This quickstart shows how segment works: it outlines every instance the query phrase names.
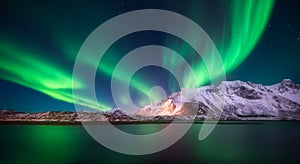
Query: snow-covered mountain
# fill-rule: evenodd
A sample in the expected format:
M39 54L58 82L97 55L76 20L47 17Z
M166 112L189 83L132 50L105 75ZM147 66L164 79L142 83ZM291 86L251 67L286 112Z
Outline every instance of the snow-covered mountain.
M254 84L249 82L235 81L225 81L217 86L206 86L195 89L182 89L182 91L174 93L160 103L149 105L138 111L133 115L117 108L104 112L72 112L54 111L31 113L17 112L13 110L0 110L0 122L17 122L52 123L67 123L76 124L82 122L99 122L108 121L116 123L123 122L135 122L167 121L179 120L188 121L208 119L213 120L294 120L300 120L300 84L294 84L290 79L285 79L280 83L269 86L264 86L260 84Z
M300 84L294 84L290 79L285 79L280 83L269 86L264 86L260 84L254 84L250 82L234 81L224 81L218 86L206 86L195 89L184 89L180 92L174 93L165 100L160 103L152 105L149 105L136 112L135 115L152 117L155 116L176 116L180 117L195 116L197 120L206 118L213 119L218 119L221 114L221 120L239 119L237 120L270 119L300 119Z

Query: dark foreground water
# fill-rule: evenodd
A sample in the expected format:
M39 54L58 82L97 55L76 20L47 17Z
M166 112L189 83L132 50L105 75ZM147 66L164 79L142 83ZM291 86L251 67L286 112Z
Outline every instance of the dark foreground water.
M17 126L19 125L0 126L0 158L0 163L47 163L51 164L58 163L131 163L160 163L165 162L206 163L278 163L295 163L300 160L300 122L292 122L269 121L265 122L254 122L259 124L219 124L210 136L203 141L196 140L202 124L194 124L187 134L180 140L176 144L165 150L154 154L142 156L133 156L117 153L102 146L91 138L82 126L44 126L35 125ZM119 128L136 133L149 133L154 129L158 129L165 125L155 124L143 124L141 125L118 125Z

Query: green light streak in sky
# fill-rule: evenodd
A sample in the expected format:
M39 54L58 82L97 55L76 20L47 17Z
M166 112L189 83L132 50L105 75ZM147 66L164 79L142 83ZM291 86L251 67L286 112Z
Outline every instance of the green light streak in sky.
M120 60L118 56L119 56L118 53L112 50L110 51L105 53L105 56L99 64L98 67L98 71L107 76L107 77L111 77L112 74L114 70L115 66L118 62ZM76 43L72 40L69 40L61 38L57 40L58 44L63 50L65 53L68 59L74 62L76 57L77 51L74 51L74 49L72 46L76 45L80 48L80 43ZM138 77L134 76L130 81L130 87L138 91L144 95L145 97L149 97L149 92L150 90L153 86L147 84L147 81L143 80L142 80ZM121 82L125 82L124 79L124 75L127 75L126 70L123 70L123 72L116 72L114 76L115 80L120 80ZM138 105L142 107L143 106L150 103L149 99L145 98L147 99L139 100ZM125 95L122 96L120 96L123 103L124 104L130 103ZM95 61L93 61L89 59L86 59L85 64L90 65Z
M253 49L259 40L266 26L268 20L271 14L272 9L274 4L274 0L232 0L230 4L232 5L232 10L229 18L225 17L224 20L230 20L229 29L226 29L226 25L228 21L225 21L224 26L224 31L221 38L222 40L220 45L216 45L222 58L225 70L228 74L243 62ZM192 66L196 74L197 78L197 84L200 86L206 83L211 80L208 72L203 62L197 62L193 61ZM188 72L183 80L185 80L184 87L191 87L191 76ZM183 55L186 54L185 50L186 48L182 45L181 50ZM218 70L211 71L212 73L219 75ZM213 62L211 63L204 63L207 64L214 64ZM210 53L208 49L208 51L204 53Z
M82 89L86 87L79 79L72 79L72 72L69 72L48 61L44 56L49 54L34 54L26 49L22 48L23 44L15 44L19 42L8 42L6 38L2 37L0 41L0 78L28 87L48 95L56 99L70 103L74 102L72 93L72 89ZM274 0L230 0L227 5L231 6L228 14L224 15L224 21L220 28L224 32L217 38L211 38L214 40L220 40L220 43L216 45L221 55L226 73L229 73L240 65L247 57L251 52L259 40L264 30L271 13L274 4ZM175 41L164 46L169 47L175 50L189 61L197 77L197 82L198 86L208 83L211 80L205 64L214 65L212 58L210 63L204 63L191 57L189 47L185 45L180 45ZM109 59L100 62L98 71L108 76L111 76L117 63L112 64L110 60L117 60L117 53L106 54ZM147 81L143 80L139 77L133 77L130 83L131 87L148 97L151 87ZM73 61L75 60L77 52L73 51L73 44L67 44L68 40L62 39L65 34L60 34L57 39L63 52L65 52L66 58ZM94 102L83 95L79 97L74 97L80 105L96 109L99 107L104 110L109 108L106 104ZM164 64L176 67L177 62L166 54L162 54ZM183 79L184 87L192 87L191 73L186 72ZM123 81L126 74L126 70L122 72L115 73L116 79ZM191 39L200 39L193 35L192 29L185 29L188 35L194 37ZM220 70L210 70L210 72L218 75ZM147 101L141 100L139 103L144 105ZM175 86L170 82L170 89ZM203 53L211 53L209 49ZM87 59L86 63L92 62Z
M0 78L28 87L48 95L56 99L70 103L73 103L72 86L72 75L48 61L39 58L27 52L15 43L13 44L9 44L3 41L0 41L0 72L1 70ZM75 99L79 99L80 105L97 109L98 105L94 102L84 97L75 97ZM85 86L78 80L74 82L74 89L81 89ZM100 108L109 109L105 104L99 104Z
M146 84L148 83L136 77L134 78L132 78L130 82L131 87L138 90L143 93L143 94L148 95L148 94L150 87ZM101 72L108 76L111 76L114 70L115 66L110 64L111 63L105 62L101 62L101 63L98 68ZM121 71L123 72L116 72L114 76L115 76L114 78L123 82L126 82L122 79L124 79L124 75L126 75L126 70ZM113 54L107 54L111 57L116 56Z
M260 38L264 30L271 13L274 4L274 0L250 0L246 1L234 0L233 7L231 22L232 25L229 45L224 44L224 47L221 47L220 51L223 57L224 64L227 71L230 71L234 69L245 60Z
M111 76L114 70L115 66L115 65L111 63L117 63L119 59L116 57L118 56L117 52L106 52L105 55L107 57L106 60L102 61L99 63L98 70L102 73L109 77ZM74 45L78 45L76 47L80 47L81 45L80 44L82 43L77 43L73 40L68 40L64 38L61 38L57 40L58 44L63 50L65 54L69 60L75 61L76 55L79 50L79 48L78 49L77 51L74 51ZM152 86L148 86L147 81L142 80L137 77L133 77L130 82L130 86L143 94L148 96L149 95L149 91ZM126 72L124 69L124 72L117 72L115 75L115 79L122 81L124 81L123 78L125 74L126 76ZM86 60L86 64L90 64L94 62L87 59Z
M228 73L235 69L240 64L244 61L256 44L261 36L271 13L274 2L273 0L250 0L244 1L236 0L228 1L228 5L232 7L229 14L224 16L223 32L220 38L222 44L216 45L223 60L225 71ZM189 61L197 77L197 82L198 86L205 84L211 80L210 75L206 67L207 64L213 65L214 58L210 63L199 62L199 60L194 60L190 56L189 51L190 53L189 47L185 45L180 45L175 42L165 45L175 49L184 57ZM112 53L105 53L108 59L101 62L98 68L100 72L110 77L113 73L116 62L116 54ZM149 86L146 81L138 78L138 77L131 78L130 86L148 97L149 97L149 91L152 86ZM179 64L169 55L163 54L163 64L175 67ZM186 71L183 81L184 87L192 87L193 81L191 81L192 74L188 71ZM115 73L115 78L124 82L123 78L126 74L126 70L123 72L119 72ZM187 35L193 36L193 33L192 29L186 29ZM217 75L221 73L220 70L210 70L210 73L213 73ZM61 38L60 42L64 45L69 44ZM171 91L175 85L171 81L170 86ZM211 50L206 50L203 52L209 54ZM86 60L87 64L94 61ZM195 36L193 39L200 39ZM124 105L127 100L124 99ZM142 104L146 104L145 100Z

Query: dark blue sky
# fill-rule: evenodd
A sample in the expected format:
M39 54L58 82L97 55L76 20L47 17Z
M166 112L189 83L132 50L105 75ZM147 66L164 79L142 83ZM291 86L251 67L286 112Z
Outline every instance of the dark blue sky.
M128 11L149 8L155 8L168 10L177 12L193 19L193 13L205 7L205 23L194 20L194 22L201 23L201 27L213 38L221 33L223 29L218 29L223 14L227 14L227 10L223 9L222 1L184 1L180 2L166 1L149 1L145 2L137 1L118 1L104 2L92 1L88 2L72 1L48 1L44 2L34 1L1 1L0 14L1 25L0 28L0 36L11 45L10 46L17 49L21 44L27 51L42 55L37 57L47 60L62 68L68 72L72 71L74 59L84 39L97 27L102 23L112 17ZM227 80L241 80L268 85L280 82L283 78L291 78L295 83L300 83L300 24L299 20L300 12L299 8L300 4L297 0L293 1L278 0L276 2L266 28L257 44L243 63L230 73L227 74ZM74 104L55 99L45 94L35 90L18 84L0 75L0 109L14 109L22 111L68 110L74 110ZM164 34L154 33L142 33L130 35L126 38L123 38L110 50L125 53L133 49L144 45L153 44L164 44L164 40L175 39ZM144 80L151 85L161 85L167 88L168 84L164 77L170 78L167 72L158 68L145 68L143 72L137 72L142 75L149 73L149 76L144 76ZM104 75L98 74L96 80L99 89L104 90L105 94L98 94L102 100L108 102L112 101L109 93L110 87L109 78L105 79ZM138 96L139 94L132 90L133 95ZM154 74L154 83L150 80ZM70 53L73 59L69 61ZM192 5L199 4L198 8ZM123 57L118 55L117 59ZM178 89L178 86L172 89ZM211 12L217 10L219 12Z

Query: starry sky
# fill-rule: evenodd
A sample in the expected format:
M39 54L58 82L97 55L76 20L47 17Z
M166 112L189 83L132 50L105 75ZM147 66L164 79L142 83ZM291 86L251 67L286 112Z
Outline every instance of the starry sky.
M18 1L11 0L9 1L1 1L0 10L0 109L12 109L31 112L53 110L74 110L72 89L80 89L87 86L79 79L72 79L72 71L78 51L85 40L98 26L113 17L126 12L141 9L162 9L178 13L187 17L195 22L204 29L214 42L221 55L225 68L227 80L240 80L269 85L280 82L285 78L290 78L296 83L300 83L300 71L299 67L300 55L300 24L299 20L300 12L298 8L300 4L297 0L279 0L275 1L269 0L255 0L251 1L227 0L150 1L131 1L117 0L108 2L104 1L40 1L30 0ZM94 102L83 94L75 97L80 103L83 109L98 107L103 110L115 107L110 90L111 75L118 61L133 49L148 45L161 45L172 49L184 57L192 67L197 75L197 86L208 85L210 81L207 70L201 60L191 46L179 38L166 33L154 31L143 31L128 35L115 42L106 52L99 65L95 79L95 85L98 102ZM141 69L135 73L130 83L130 95L138 106L149 104L148 93L149 89L157 85L162 86L168 95L179 90L181 86L176 81L175 77L167 70L152 65ZM190 78L188 74L184 76L184 87L190 87ZM192 30L184 29L189 35L193 36ZM164 58L168 63L173 58ZM117 79L121 81L123 74ZM172 66L176 66L175 60ZM194 39L198 39L195 35Z

